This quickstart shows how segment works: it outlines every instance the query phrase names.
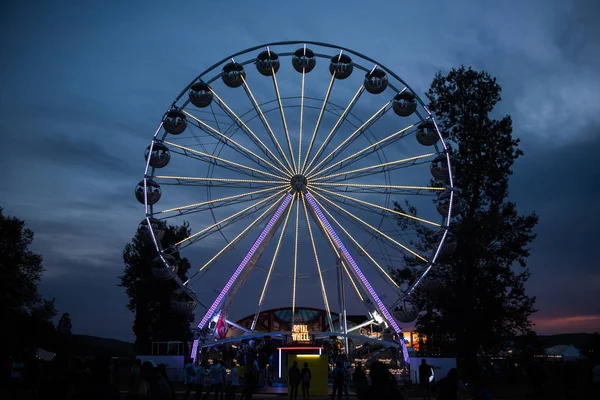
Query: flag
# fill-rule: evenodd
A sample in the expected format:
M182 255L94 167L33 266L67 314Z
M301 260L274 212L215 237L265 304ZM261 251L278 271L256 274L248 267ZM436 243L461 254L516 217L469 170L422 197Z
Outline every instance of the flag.
M218 320L215 331L215 336L219 339L225 339L228 331L227 322L226 324L224 312L223 314L222 312Z

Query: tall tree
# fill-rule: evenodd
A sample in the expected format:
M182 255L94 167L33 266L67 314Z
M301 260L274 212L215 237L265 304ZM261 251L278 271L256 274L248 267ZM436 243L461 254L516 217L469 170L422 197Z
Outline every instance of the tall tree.
M172 292L178 288L177 284L172 280L160 280L152 272L152 265L157 255L154 245L150 243L143 231L138 231L130 243L125 246L123 253L125 267L118 286L124 287L129 299L127 308L134 313L133 331L136 337L135 350L138 354L150 352L152 342L163 341L187 341L191 339L190 324L195 317L190 314L178 314L171 309L170 303ZM188 223L181 226L169 226L165 228L165 234L161 241L163 249L182 240L190 235L190 229ZM184 282L187 278L186 274L190 267L190 263L177 252L171 255L176 259L178 267L178 275Z
M498 120L490 117L493 108L501 99L501 87L490 74L463 67L449 71L447 76L437 73L427 94L429 106L452 149L453 164L455 168L454 183L459 190L461 211L450 227L458 242L456 250L449 256L438 261L431 274L441 283L441 287L433 293L416 290L412 300L424 311L417 320L417 330L430 336L430 346L454 346L468 373L474 372L478 352L496 350L507 337L532 330L529 317L534 311L535 298L526 295L524 285L530 275L526 262L529 252L529 245L535 237L533 229L538 220L537 214L520 215L514 202L508 200L509 179L514 162L524 153L518 148L520 141L512 136L512 120L508 114ZM402 226L411 225L418 231L419 240L414 246L423 249L432 247L432 232L422 226L403 219L398 221ZM402 205L396 203L396 208L416 214L416 210L407 203ZM396 274L398 280L407 278L404 271ZM431 185L440 186L445 183L433 180ZM408 265L414 265L414 260L406 259Z
M29 247L33 241L34 232L25 227L25 222L15 217L4 216L2 207L0 209L0 291L3 295L3 300L0 304L4 324L5 322L9 328L0 329L0 340L4 343L11 343L10 349L16 351L22 351L27 347L39 345L44 336L41 332L48 333L54 329L50 321L56 314L54 299L50 300L43 299L38 290L38 285L43 275L42 256L31 251Z

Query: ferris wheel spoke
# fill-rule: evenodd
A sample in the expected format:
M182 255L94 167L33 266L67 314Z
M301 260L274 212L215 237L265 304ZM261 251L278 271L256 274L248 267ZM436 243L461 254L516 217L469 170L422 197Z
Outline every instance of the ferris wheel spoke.
M267 274L259 300L253 321L251 326L251 330L254 331L261 311L266 292L268 288L276 262L284 235L287 228L288 223L291 212L293 208L294 202L297 201L297 196L294 196L292 203L288 209L286 216L284 220L282 229L277 243L274 255L269 268Z
M240 153L250 160L261 166L264 164L269 167L272 171L280 173L282 176L286 176L287 172L285 172L276 166L237 142L191 114L184 110L183 112L199 124L199 128L225 145Z
M293 175L294 174L294 170L292 166L278 140L258 102L252 92L245 78L242 75L241 79L242 79L244 89L249 99L259 115L259 116L273 143L276 147L280 157L284 160L287 167L285 167L287 171ZM281 160L279 160L282 165Z
M433 196L437 193L448 189L444 187L417 186L403 185L387 185L352 183L338 183L314 182L310 184L313 188L326 187L336 187L343 188L342 191L346 193L386 194L411 195L424 195L424 194Z
M359 241L352 236L322 204L315 198L315 201L319 206L327 215L344 233L352 242L359 252L365 255L377 268L386 281L392 284L394 288L398 288L398 285L395 281L389 274L367 251L359 242Z
M385 207L349 196L339 193L334 192L321 188L315 187L314 190L332 195L346 199L368 206L397 215L404 218L408 218L419 222L431 225L437 227L442 227L439 223L434 222L408 214L404 213Z
M179 216L204 211L208 209L213 209L255 200L261 194L265 195L269 192L276 190L282 190L285 185L280 185L276 187L258 190L244 193L210 200L206 201L163 210L155 214L155 216L162 214L177 213L175 216ZM251 197L248 199L242 199L245 197ZM223 203L218 205L214 203Z
M196 233L174 244L172 247L176 247L188 241L188 245L198 240L200 236L208 232L212 232L215 228L222 229L223 224L238 217L243 216L250 211L250 213L257 211L257 207L272 199L278 195L285 192L287 190L284 189L243 209L207 227Z
M183 150L182 154L189 157L196 158L202 161L219 166L223 166L231 170L254 177L259 174L268 176L272 178L281 179L284 177L251 167L207 153L202 152L170 142L165 141L164 143L178 149ZM251 173L246 171L251 171Z
M374 152L381 150L391 144L407 136L412 132L408 129L414 128L414 123L366 147L323 169L315 173L313 177L319 176L332 169L339 166L338 170L348 166L373 153Z
M321 166L330 159L332 160L338 155L342 152L358 137L367 130L380 118L388 111L393 107L390 106L392 103L391 99L378 110L357 129L350 135L339 145L331 152L326 156L316 165L305 174L309 176L313 174L313 172L318 171L320 166Z
M332 322L331 312L327 295L325 288L324 280L322 275L321 268L318 256L310 222L308 214L305 200L303 195L301 195L302 202L303 208L308 230L316 265L319 277L322 295L328 319L329 324L331 329L333 328L333 320Z
M360 302L364 302L364 298L352 275L349 271L347 266L344 260L337 249L329 232L325 227L322 221L317 217L312 216L315 221L316 221L321 232L328 240L330 244L331 248L335 254L337 259L341 260L342 265L355 291ZM317 200L313 198L316 201Z
M311 160L307 165L306 170L310 170L311 165L314 163L326 148L345 120L364 91L364 85L361 85L338 119L336 123L331 130Z
M301 158L302 152L302 147L303 125L304 110L305 92L305 69L303 68L302 72L301 91L300 114L299 134L298 155L298 173L301 173L301 168L302 156Z
M296 293L297 277L298 252L299 238L299 221L300 203L298 200L296 203L296 214L295 237L294 255L293 272L293 280L292 303L292 325L294 324L295 320Z
M321 210L311 193L307 192L306 191L305 196L317 218L321 219L326 229L331 235L344 258L349 264L355 274L360 280L363 287L369 294L371 299L375 304L377 309L389 323L397 334L401 334L401 330L394 319L373 288L368 280L364 275L355 261Z
M310 182L327 180L328 181L332 179L339 178L334 181L345 181L351 179L356 179L356 178L380 173L406 167L412 166L418 164L418 161L423 161L423 159L440 154L434 152L412 157L374 165L343 172L336 173L329 175L312 178Z
M391 242L395 244L402 249L424 262L429 262L426 258L420 255L406 246L394 239L377 228L368 223L349 211L342 207L338 204L319 193L320 192L312 192L326 201L330 204L337 208L369 228L374 232L387 239Z
M262 221L266 218L267 214L283 199L284 195L265 210L262 214L249 224L246 228L230 241L210 259L195 273L183 284L188 285L196 278L200 276L203 271L208 271L207 268L223 254L229 249L239 242L248 233Z
M275 71L273 67L271 67L272 73L272 78L275 91L279 107L281 117L287 142L294 173L299 173L298 168L295 161L294 154L289 133L286 119L283 104L281 98L280 92Z
M240 128L254 143L265 155L278 164L291 175L293 175L288 166L284 165L280 158L276 156L248 126L218 95L211 87L211 91L217 100L220 108L225 112L229 114L231 118ZM254 106L256 107L262 121L266 123L266 119L256 100L252 97ZM247 86L244 79L244 87L247 88ZM281 149L279 145L277 149ZM280 153L284 156L286 154ZM272 131L270 131L271 135Z
M275 186L285 184L289 184L289 182L284 180L269 180L247 179L216 178L214 177L196 177L174 176L165 176L159 175L154 177L154 179L164 179L166 182L158 182L162 185L202 186L219 187L225 187L242 189L249 188L254 188L262 186Z
M311 137L307 151L304 160L302 164L301 171L304 172L306 164L310 155L312 148L324 114L331 92L335 79L336 72L334 70L324 99L322 105L317 121L315 128Z

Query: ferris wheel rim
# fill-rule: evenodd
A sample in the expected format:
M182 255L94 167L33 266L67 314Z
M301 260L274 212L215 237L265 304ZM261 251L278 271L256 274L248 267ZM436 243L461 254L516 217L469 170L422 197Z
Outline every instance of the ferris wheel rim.
M201 81L202 77L214 70L232 58L240 56L265 47L290 45L299 44L308 44L345 51L367 61L372 62L402 84L414 94L416 100L426 112L429 117L425 119L432 120L443 144L444 151L438 151L437 154L447 154L449 170L450 168L450 159L447 153L448 150L437 126L428 109L414 90L402 79L391 70L374 60L362 54L351 49L322 42L304 41L283 41L281 42L274 42L248 48L223 59L206 70L192 81L190 83L175 100L169 109L172 109L191 87L195 83ZM154 167L150 167L150 158L148 158L146 165L146 170L144 176L144 204L146 211L146 221L150 224L149 218L154 218L153 205L148 203L146 184L148 179L154 176ZM450 210L446 219L445 230L441 241L426 271L413 286L410 291L412 291L427 274L431 268L435 263L447 233L452 214L451 212L452 204L453 192L450 190ZM161 129L163 122L161 121L150 146L150 151ZM156 240L152 231L152 235L158 252L161 258L164 251L156 244ZM450 171L449 177L451 189L453 187L452 174ZM176 281L181 287L186 287L184 282ZM256 58L255 58L244 63L246 64L256 60ZM230 135L232 136L240 129L238 128ZM214 167L209 173L214 174ZM151 168L151 173L148 175L149 168ZM166 131L163 138L167 136ZM425 120L420 116L421 121ZM172 275L176 278L176 273ZM385 152L382 151L385 158Z

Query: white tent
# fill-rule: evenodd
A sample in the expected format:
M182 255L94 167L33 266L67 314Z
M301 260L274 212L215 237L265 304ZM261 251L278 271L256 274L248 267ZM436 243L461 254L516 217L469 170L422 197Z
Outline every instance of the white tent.
M562 356L564 360L575 360L581 357L581 353L577 348L572 345L558 345L545 349L546 355L557 355Z

